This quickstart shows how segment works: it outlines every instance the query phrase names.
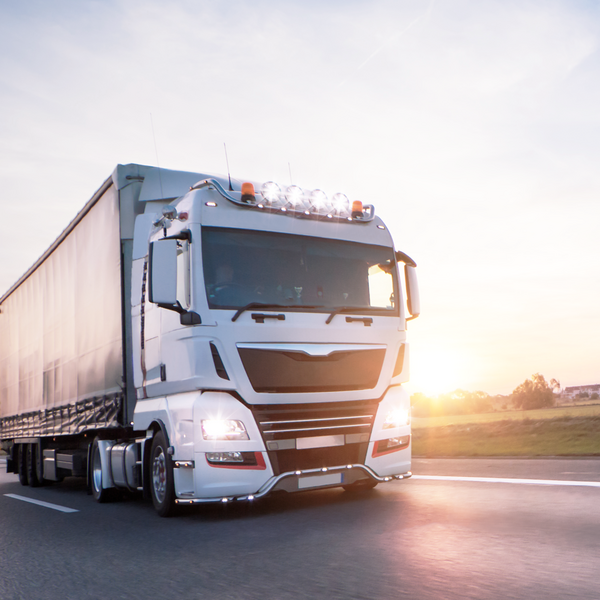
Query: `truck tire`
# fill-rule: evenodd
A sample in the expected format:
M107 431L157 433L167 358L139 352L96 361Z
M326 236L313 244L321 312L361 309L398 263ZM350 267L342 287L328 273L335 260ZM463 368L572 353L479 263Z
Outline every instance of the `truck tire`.
M26 446L23 444L19 444L17 448L17 468L20 484L27 487L29 481L27 476L26 453Z
M173 478L173 470L171 458L168 453L168 445L164 433L160 430L154 437L151 448L149 469L150 475L150 491L154 507L159 516L164 517L173 516L175 505L175 498Z
M110 488L103 488L103 479L101 455L97 441L98 440L94 440L91 453L91 464L90 469L91 489L94 499L99 503L104 503L110 501L114 496L114 489Z
M32 487L38 487L42 485L43 479L40 474L38 463L39 457L38 458L39 448L37 444L27 444L26 449L26 469L29 485Z

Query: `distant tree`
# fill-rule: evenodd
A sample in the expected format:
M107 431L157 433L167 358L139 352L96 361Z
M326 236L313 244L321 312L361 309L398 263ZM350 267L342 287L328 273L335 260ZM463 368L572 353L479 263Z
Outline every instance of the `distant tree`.
M499 394L494 396L490 396L490 400L492 411L499 411L508 410L510 401L510 396L502 395Z
M560 389L560 383L555 379L552 379L547 383L543 375L536 373L530 379L526 380L512 392L511 400L514 407L520 409L527 410L554 406L555 402L554 389Z
M470 392L465 402L469 413L479 413L490 412L494 409L491 396L483 391Z
M577 398L580 399L585 399L589 398L589 393L584 391L585 392L580 392L577 394Z
M472 392L460 389L458 389L450 393L440 396L441 404L444 408L444 413L448 415L469 414L493 411L493 406L491 398L486 392L480 391Z
M452 392L439 395L438 397L438 410L445 415L454 415L465 414L466 412L465 400L469 393L469 392L461 389L457 389Z
M600 395L596 392L593 392L590 397L590 399L595 400L596 400L600 399Z
M411 395L411 404L413 417L427 417L468 414L473 413L490 412L494 410L494 406L491 397L487 393L480 391L472 392L460 389L458 389L452 392L440 395L434 398L426 396L422 393L418 392Z
M411 412L414 417L427 417L431 416L433 400L424 394L420 392L413 393L410 398L411 404Z

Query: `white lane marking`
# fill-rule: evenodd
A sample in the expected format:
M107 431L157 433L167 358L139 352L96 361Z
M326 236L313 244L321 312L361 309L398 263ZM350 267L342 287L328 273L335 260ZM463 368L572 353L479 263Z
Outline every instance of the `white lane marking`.
M70 513L79 512L78 510L42 501L14 494L3 494L7 497L23 501L41 506L62 512L66 513Z
M503 478L475 477L436 476L426 475L413 475L411 479L450 481L478 482L491 483L505 483L535 485L556 486L574 486L593 487L600 488L600 482L590 481L549 480L525 479Z

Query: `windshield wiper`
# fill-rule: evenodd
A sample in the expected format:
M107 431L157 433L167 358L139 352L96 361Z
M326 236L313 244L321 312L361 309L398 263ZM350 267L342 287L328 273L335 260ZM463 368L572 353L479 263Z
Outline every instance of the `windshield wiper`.
M382 309L378 307L365 306L361 307L353 307L346 306L342 307L337 307L329 316L326 321L326 324L329 324L337 314L349 312L349 313L356 312L356 313L360 312L369 311L367 312L374 311L381 311Z
M302 309L304 308L309 309L322 308L322 305L298 305L294 304L290 305L275 304L271 304L258 302L252 302L238 309L230 321L235 322L243 312L250 309L259 308L267 310L279 310Z

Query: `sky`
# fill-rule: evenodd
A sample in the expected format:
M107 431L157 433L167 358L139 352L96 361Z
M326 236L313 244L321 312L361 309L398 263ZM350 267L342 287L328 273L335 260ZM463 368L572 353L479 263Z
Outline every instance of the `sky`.
M233 177L290 183L290 171L295 184L370 202L391 230L396 246L417 261L422 304L422 316L408 324L412 373L409 391L437 395L457 388L506 395L534 373L559 380L562 386L600 383L600 3L591 0L187 0L22 0L0 0L0 279L2 295L45 250L119 163L138 163L180 170L226 173L225 144Z

